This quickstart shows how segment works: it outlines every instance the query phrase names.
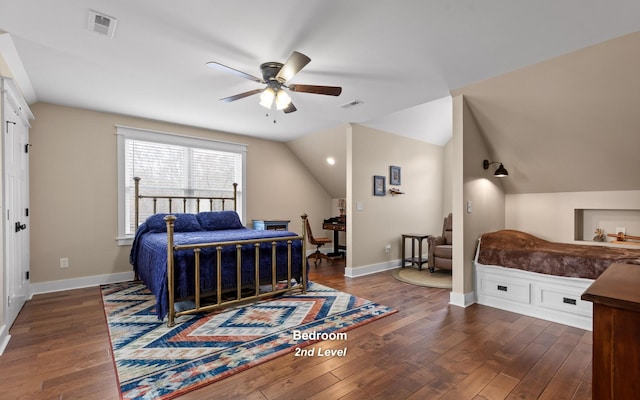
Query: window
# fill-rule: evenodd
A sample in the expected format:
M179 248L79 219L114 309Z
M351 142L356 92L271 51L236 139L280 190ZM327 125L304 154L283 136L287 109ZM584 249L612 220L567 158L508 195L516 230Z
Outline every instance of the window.
M238 213L243 220L244 201L243 188L245 164L246 145L182 136L127 127L117 126L118 148L118 191L119 203L118 240L119 244L130 244L136 229L135 220L134 177L140 177L141 194L187 196L231 196L233 192L233 183L237 183L238 205ZM140 223L153 213L153 201L142 199L140 205ZM169 212L168 201L158 199L157 212ZM185 212L196 212L196 200L188 200ZM183 212L183 204L174 202L171 212ZM208 211L210 207L209 202L200 202L200 211ZM222 209L219 204L214 204L214 210ZM231 205L227 202L226 209L230 209Z

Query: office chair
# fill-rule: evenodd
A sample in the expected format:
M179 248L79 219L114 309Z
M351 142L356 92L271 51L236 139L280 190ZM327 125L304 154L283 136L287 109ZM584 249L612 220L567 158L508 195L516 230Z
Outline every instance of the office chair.
M327 237L314 237L310 225L308 217L305 221L307 236L309 243L316 246L316 251L307 257L310 258L315 258L315 262L316 266L317 266L321 259L325 259L332 263L332 259L320 251L320 248L324 245L333 241Z

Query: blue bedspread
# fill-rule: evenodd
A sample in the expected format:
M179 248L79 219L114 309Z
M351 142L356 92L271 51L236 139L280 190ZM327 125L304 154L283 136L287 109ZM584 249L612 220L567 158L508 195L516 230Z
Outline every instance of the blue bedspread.
M156 311L159 319L164 319L168 310L167 273L167 233L153 228L155 222L149 220L140 226L136 234L131 251L130 260L135 272L156 297ZM299 236L294 232L269 230L259 231L235 226L231 229L215 230L201 230L192 224L185 228L176 224L178 230L188 230L174 233L174 240L176 245L220 242L292 236ZM182 250L174 253L175 267L175 299L194 295L194 250ZM217 287L216 262L216 248L208 248L201 251L200 285L202 291L213 291ZM225 246L222 251L222 289L233 289L237 287L236 262L236 246ZM241 285L251 285L255 283L255 245L243 245L241 267ZM260 248L260 284L271 284L271 260L272 256L270 243L261 243ZM276 280L287 279L287 262L288 256L286 242L279 242L276 248ZM301 281L302 249L302 240L295 240L292 244L292 278Z

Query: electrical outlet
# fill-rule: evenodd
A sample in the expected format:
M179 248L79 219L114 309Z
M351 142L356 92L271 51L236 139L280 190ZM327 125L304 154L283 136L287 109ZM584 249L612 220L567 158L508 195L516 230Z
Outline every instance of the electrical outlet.
M69 258L60 258L60 268L69 268Z
M390 253L391 249L391 244L389 243L387 243L385 247L385 253Z

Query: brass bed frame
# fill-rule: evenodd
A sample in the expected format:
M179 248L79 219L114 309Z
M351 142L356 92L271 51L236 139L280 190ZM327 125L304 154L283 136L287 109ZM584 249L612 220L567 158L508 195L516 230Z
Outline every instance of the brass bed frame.
M226 201L232 201L234 212L237 207L237 183L233 184L233 197L145 195L140 194L140 177L134 177L135 187L135 227L139 227L139 204L141 199L153 199L153 214L157 213L157 203L159 199L167 200L169 205L169 215L164 218L167 229L167 260L168 326L174 326L176 318L182 315L211 311L232 305L261 299L288 292L299 290L306 294L307 284L306 232L305 228L307 215L301 214L303 235L270 238L183 245L176 245L174 241L174 226L176 217L171 214L173 200L181 200L183 205L183 212L186 212L187 200L195 200L197 212L200 212L200 200L208 200L212 211L214 201L220 201L224 210ZM181 250L194 250L194 279L195 295L186 299L193 298L195 307L178 311L174 310L176 301L174 287L174 252ZM216 248L216 266L217 283L215 303L202 305L202 297L209 297L206 293L202 293L200 287L200 251L206 248ZM222 248L226 246L236 246L236 298L222 299L221 264ZM255 286L251 295L242 296L242 289L249 289L241 284L241 250L243 245L252 244L255 248ZM259 252L261 243L271 243L271 290L265 292L264 285L260 285ZM276 274L276 245L280 242L286 242L288 258L287 267L287 285L279 289ZM302 274L302 282L291 283L292 273L292 244L293 240L302 240L301 268Z

